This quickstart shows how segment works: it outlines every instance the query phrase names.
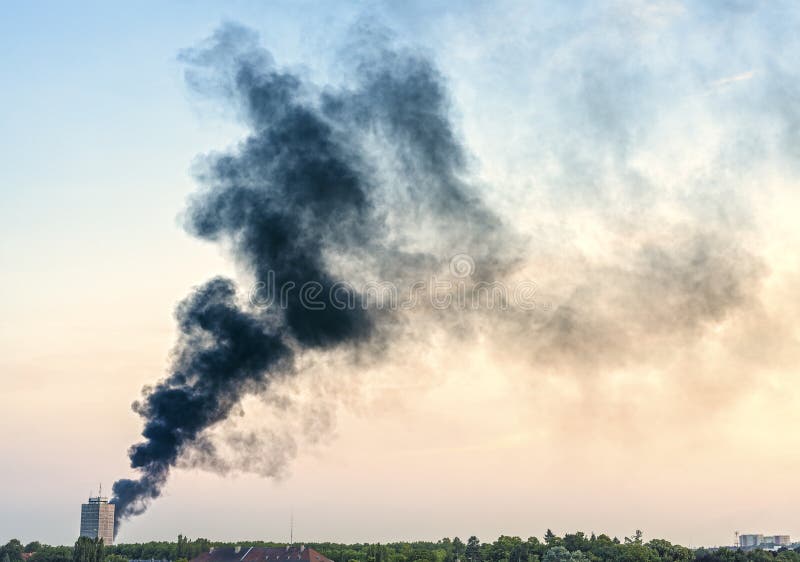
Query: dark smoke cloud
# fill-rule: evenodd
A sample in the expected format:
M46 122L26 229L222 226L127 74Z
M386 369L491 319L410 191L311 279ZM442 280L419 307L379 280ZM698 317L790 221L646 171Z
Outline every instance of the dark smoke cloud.
M118 520L140 513L160 494L173 466L198 466L221 472L244 470L278 477L298 449L292 436L277 429L259 433L229 430L225 424L248 394L275 398L277 383L292 380L310 354L350 352L382 357L383 350L417 343L430 328L457 337L476 325L487 329L505 359L523 357L535 373L563 371L580 377L633 364L668 369L674 357L685 353L709 328L756 303L765 267L744 236L736 205L720 203L721 199L737 201L735 191L711 191L702 176L691 198L667 191L651 174L632 163L632 153L645 142L659 113L650 74L588 51L573 58L594 70L582 73L575 91L538 115L540 141L529 143L551 153L554 163L536 197L511 198L520 216L552 231L550 239L529 249L487 204L450 117L450 102L441 76L425 55L396 47L382 29L362 28L342 55L348 69L337 87L317 88L298 73L278 68L253 31L227 24L199 47L183 53L190 88L232 108L250 132L233 150L201 158L196 171L202 190L191 199L186 216L186 229L197 237L224 245L252 280L282 286L316 283L322 296L340 282L390 281L401 290L444 270L450 257L464 252L475 260L475 274L468 282L534 279L542 282L538 300L552 306L537 310L443 311L420 307L410 319L373 307L311 309L303 304L298 290L291 292L285 307L255 308L244 302L231 280L215 279L200 288L177 308L180 335L170 376L146 392L134 410L144 418L144 441L132 447L129 458L139 477L114 484ZM312 416L319 424L300 424L309 435L326 431L333 420ZM229 453L240 448L270 452L263 462ZM575 84L560 74L548 83ZM211 434L220 427L226 431L220 441ZM355 294L356 303L368 302L367 295Z
M292 73L276 68L270 54L261 48L255 32L229 23L198 48L183 52L189 85L196 91L223 100L235 109L251 133L232 151L203 158L197 177L205 189L190 201L186 229L200 238L225 244L254 280L281 286L315 283L324 297L337 282L350 280L348 273L387 275L397 283L414 278L422 270L438 267L443 256L436 252L456 244L487 264L500 264L500 253L490 247L501 224L479 201L466 179L467 158L448 120L449 105L441 77L425 58L371 39L369 52L354 51L354 87L319 92ZM330 305L318 310L303 305L299 290L292 291L282 308L257 309L242 303L231 280L216 278L199 288L178 307L179 338L170 376L148 389L133 408L144 420L143 441L130 449L131 464L139 478L118 480L113 488L117 522L141 513L160 494L172 466L195 463L225 471L229 467L205 433L231 415L245 395L264 393L273 381L296 372L293 358L303 351L373 344L392 323L387 315L358 306L342 310ZM274 476L293 453L293 445L276 433L271 441L284 451L265 472ZM235 443L254 443L254 435L228 436Z
M241 309L237 303L235 287L229 280L217 278L211 280L180 304L176 314L181 334L171 375L152 389L145 389L145 400L134 404L134 410L145 419L144 442L134 445L129 452L132 467L141 471L143 476L136 480L125 479L114 482L113 491L118 520L144 512L148 501L158 496L170 470L186 446L195 443L205 429L226 418L245 393L261 391L268 380L266 372L281 372L282 365L289 357L289 349L279 336L272 334L263 320Z

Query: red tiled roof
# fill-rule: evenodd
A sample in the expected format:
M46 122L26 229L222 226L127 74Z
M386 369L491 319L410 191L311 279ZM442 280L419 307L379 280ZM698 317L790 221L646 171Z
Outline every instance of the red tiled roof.
M211 552L201 554L190 562L333 562L313 549L300 546L295 546L280 548L271 548L242 546L237 548L231 547L214 548Z

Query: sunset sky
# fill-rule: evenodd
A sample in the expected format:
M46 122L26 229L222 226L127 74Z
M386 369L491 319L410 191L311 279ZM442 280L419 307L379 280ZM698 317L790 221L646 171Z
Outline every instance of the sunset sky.
M459 246L463 226L444 224L438 232L405 217L414 197L387 206L387 224L445 263L460 252L476 255L476 273L505 283L536 282L539 311L444 314L422 309L405 314L373 349L300 352L297 375L275 383L268 396L249 396L208 433L234 467L223 474L187 457L173 470L162 497L120 529L118 542L172 539L179 533L216 539L288 540L290 516L298 540L362 541L544 535L545 529L631 535L635 530L690 546L732 544L735 531L799 536L800 406L800 220L800 7L793 2L622 0L609 2L19 2L6 4L0 24L0 257L0 378L3 390L0 412L0 538L70 545L78 533L80 504L102 483L105 491L119 478L134 477L126 450L141 439L142 421L130 408L144 388L167 376L177 335L175 306L213 275L233 277L245 291L255 280L227 247L194 237L185 227L188 200L198 189L204 154L235 150L252 126L240 112L186 84L186 54L227 22L252 29L277 66L298 77L314 95L351 87L350 60L363 49L364 29L379 29L398 52L412 52L437 68L448 97L447 116L466 155L463 183L501 225L489 239ZM256 449L229 436L261 435Z

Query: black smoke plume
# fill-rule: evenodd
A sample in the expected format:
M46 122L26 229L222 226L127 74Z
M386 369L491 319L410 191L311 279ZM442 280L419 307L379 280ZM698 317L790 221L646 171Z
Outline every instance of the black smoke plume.
M257 281L295 289L281 306L259 308L245 302L230 279L214 278L198 289L176 308L180 334L170 375L145 393L133 410L144 419L143 441L131 447L129 456L138 478L117 480L113 488L117 522L143 512L160 494L172 467L194 448L213 448L202 434L226 418L246 394L267 392L270 382L293 373L293 357L305 350L361 345L376 340L390 322L387 314L360 306L312 308L304 304L300 288L311 282L321 299L356 270L400 282L441 258L420 240L433 240L450 255L476 245L471 255L496 264L501 254L492 248L499 221L483 207L464 178L468 161L448 118L448 101L441 77L423 56L390 48L379 32L364 43L368 48L353 47L354 74L352 86L318 91L295 74L276 68L269 53L260 47L256 33L231 23L220 28L204 45L183 53L190 88L229 103L250 130L248 136L231 152L204 157L197 176L204 189L189 202L187 229L199 238L226 244L239 264Z
M194 236L223 245L253 282L294 289L282 303L256 307L231 280L215 279L197 289L176 310L180 332L170 373L133 406L144 421L143 441L129 450L136 479L116 481L113 492L118 521L143 512L160 494L173 466L230 467L210 436L238 407L245 395L276 396L270 385L297 373L300 361L316 351L335 350L375 356L390 344L400 348L398 335L418 335L434 324L451 334L468 325L458 313L446 317L434 306L411 319L371 305L367 291L353 293L352 306L307 307L301 288L307 287L323 302L342 283L352 288L371 280L392 282L402 293L413 283L439 273L451 255L468 254L474 261L475 282L512 279L528 266L550 293L541 294L544 307L489 314L468 313L481 327L494 329L494 344L532 362L532 371L589 378L603 371L645 365L673 376L681 383L701 372L695 366L677 374L674 359L692 351L705 358L697 343L716 326L756 305L765 269L742 228L712 197L688 198L644 177L627 159L639 132L655 126L657 113L649 87L637 91L627 72L627 51L618 63L602 66L588 52L574 58L593 68L580 75L588 82L568 105L564 122L556 120L549 140L532 143L559 162L541 201L512 198L525 220L549 222L555 233L522 252L523 242L484 205L479 188L470 179L469 159L449 118L449 103L443 79L424 55L396 47L382 30L361 29L343 55L342 85L320 89L297 73L279 68L251 30L226 24L201 46L183 53L190 89L225 104L246 126L249 134L233 149L201 158L196 169L201 191L189 202L186 227ZM596 228L604 251L582 249ZM579 134L569 134L585 107L591 108ZM292 454L280 442L279 464ZM623 83L625 96L601 95L615 90ZM398 331L420 320L415 333ZM709 361L710 382L718 365ZM705 190L705 172L695 190ZM537 121L547 131L548 118ZM632 189L617 194L620 184Z

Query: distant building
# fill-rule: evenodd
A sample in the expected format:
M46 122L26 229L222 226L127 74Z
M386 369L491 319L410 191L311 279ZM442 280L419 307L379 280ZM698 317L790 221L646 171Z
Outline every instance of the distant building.
M739 547L744 548L754 547L760 545L763 541L763 535L759 534L740 534L739 537Z
M789 535L776 535L772 537L774 546L788 546L792 544L791 540Z
M234 547L212 548L210 552L201 554L190 562L299 562L334 562L315 550L304 546L287 546L283 548L274 548L238 546Z
M105 545L112 545L114 537L114 521L115 505L108 503L108 498L99 495L96 497L90 497L87 503L81 505L81 513L80 536L92 538L102 538Z
M789 535L773 535L753 534L741 534L739 537L739 548L745 548L766 547L764 548L775 547L788 546L792 544Z

